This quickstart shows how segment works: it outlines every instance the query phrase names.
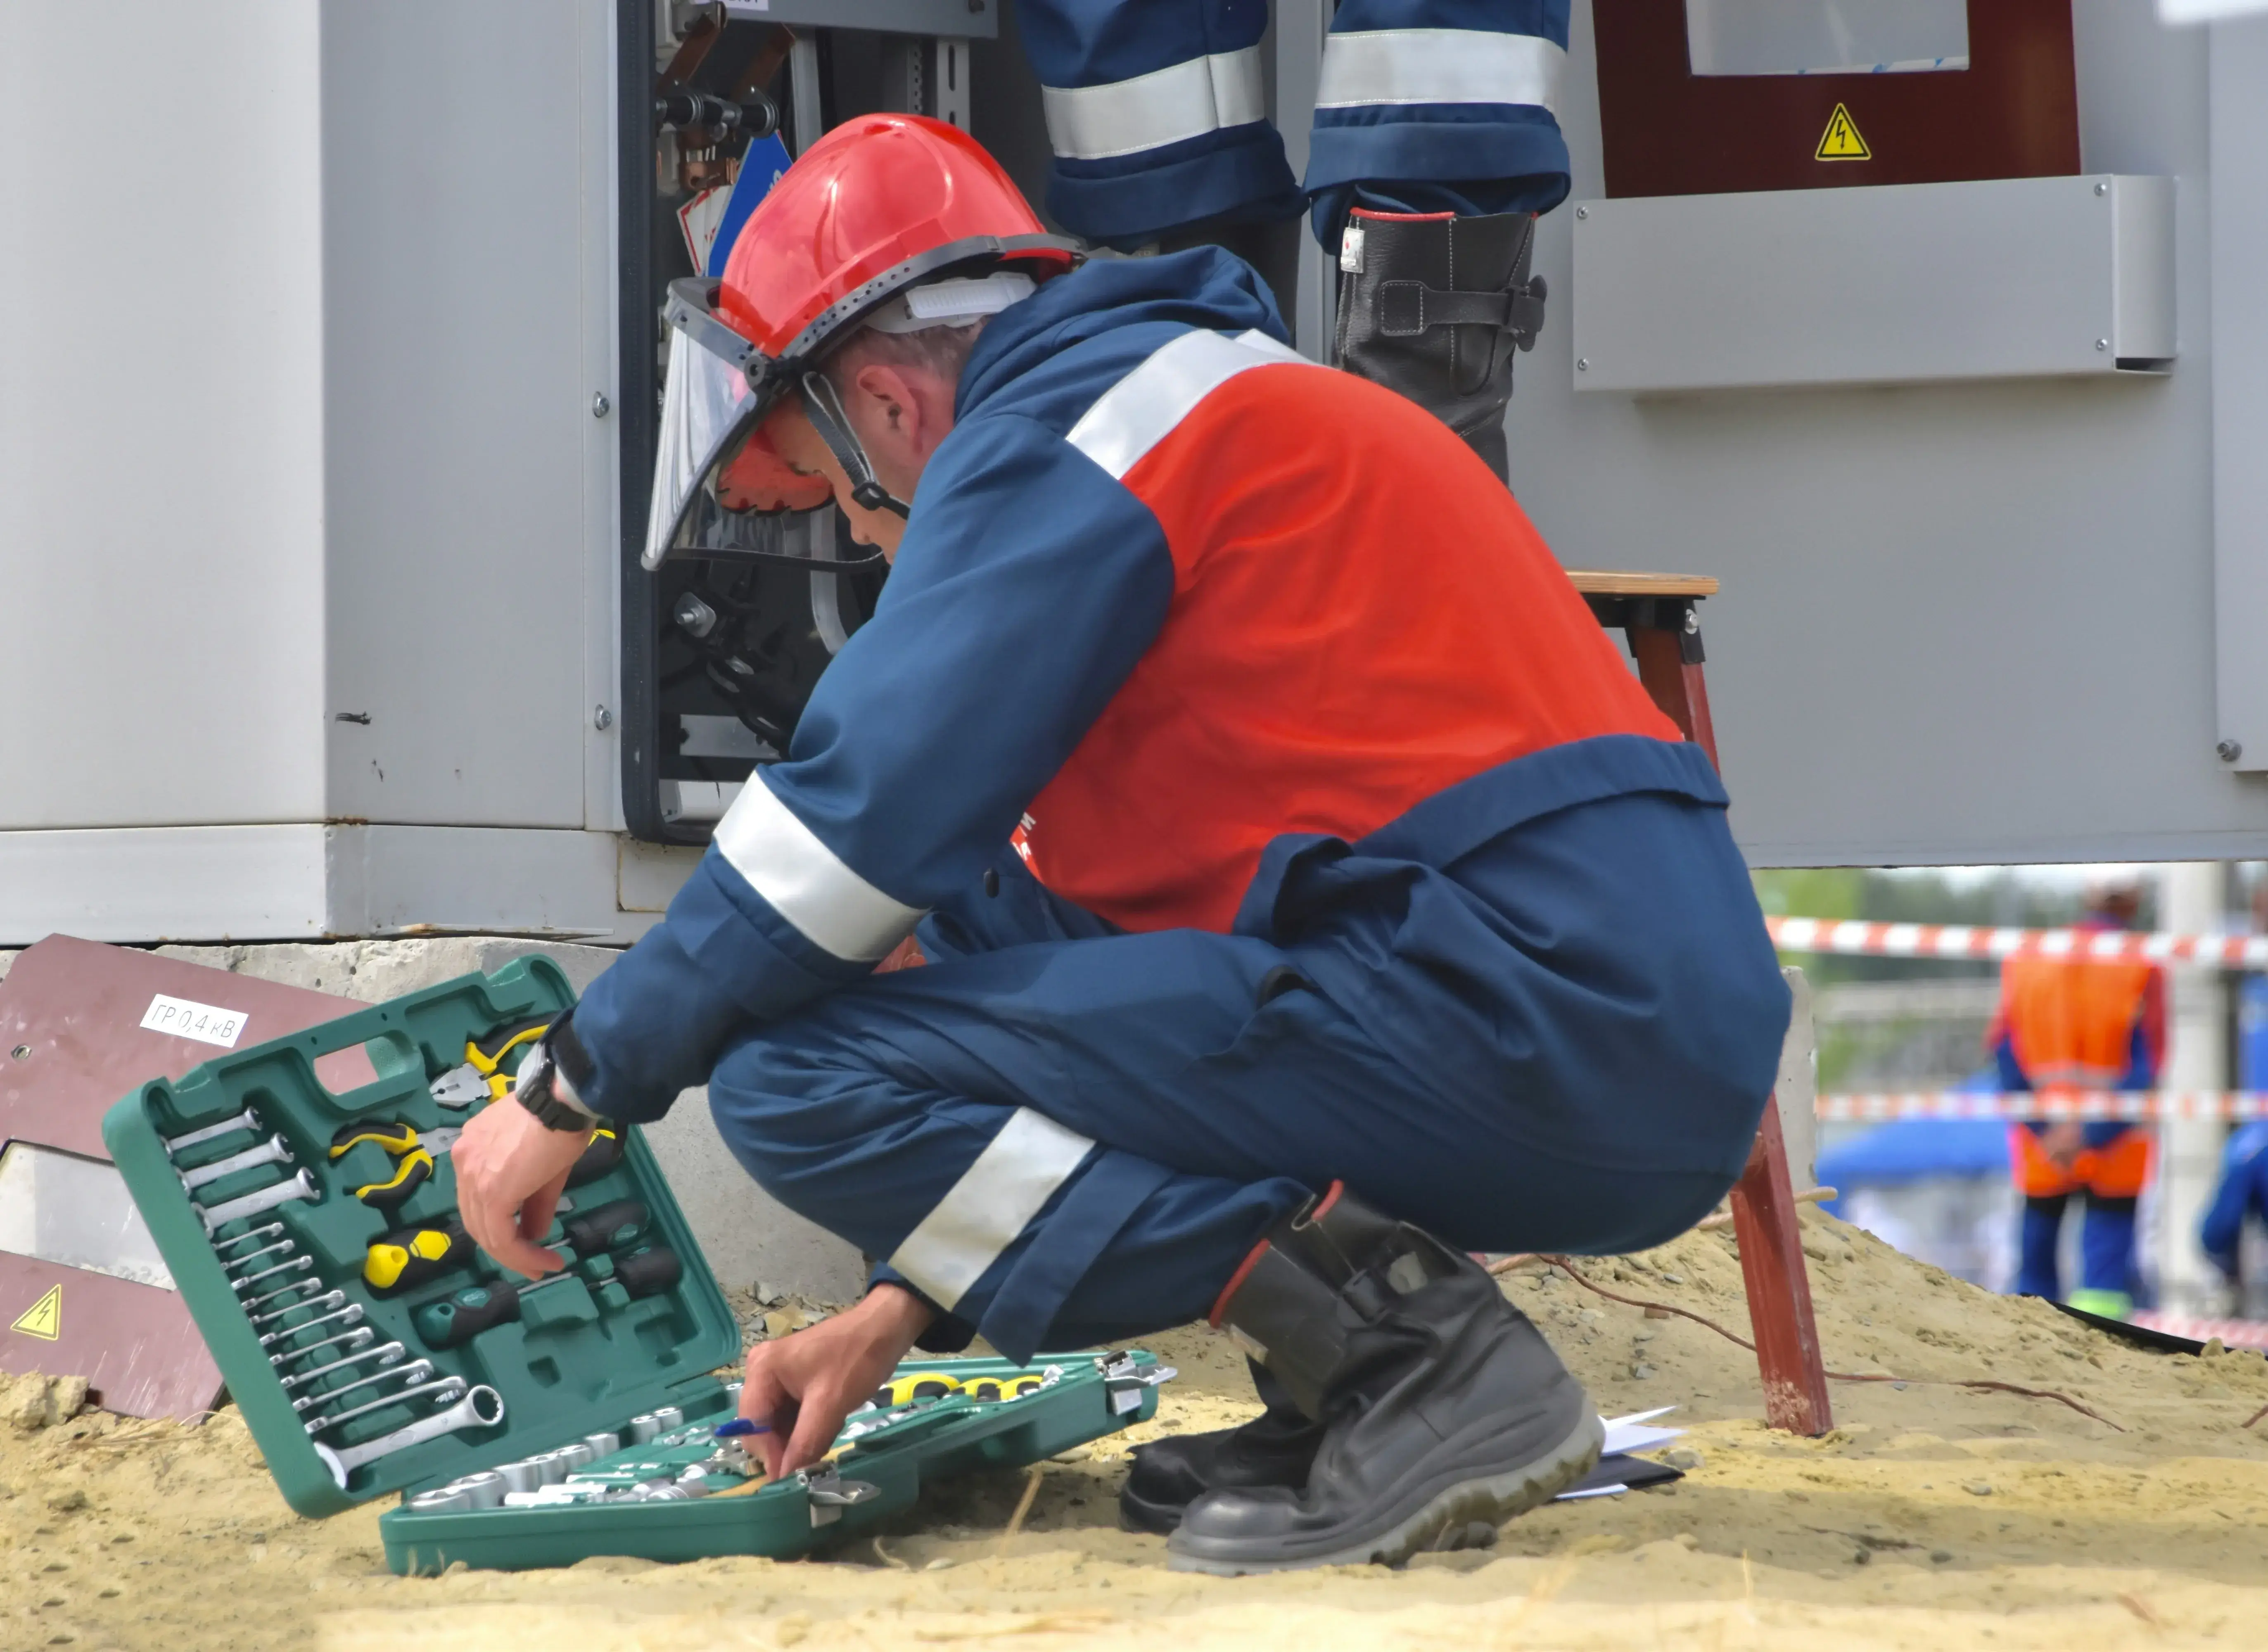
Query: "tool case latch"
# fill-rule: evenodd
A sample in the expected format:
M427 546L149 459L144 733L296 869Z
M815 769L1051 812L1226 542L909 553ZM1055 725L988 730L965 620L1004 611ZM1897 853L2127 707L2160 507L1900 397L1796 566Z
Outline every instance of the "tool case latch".
M1118 1353L1104 1355L1098 1362L1102 1370L1111 1413L1115 1416L1129 1414L1140 1407L1142 1390L1155 1387L1177 1376L1177 1368L1159 1364L1139 1366L1130 1353Z
M838 1470L831 1462L815 1470L804 1470L797 1475L807 1491L810 1523L814 1528L830 1524L840 1519L842 1508L858 1505L880 1495L880 1487L869 1482L842 1479Z

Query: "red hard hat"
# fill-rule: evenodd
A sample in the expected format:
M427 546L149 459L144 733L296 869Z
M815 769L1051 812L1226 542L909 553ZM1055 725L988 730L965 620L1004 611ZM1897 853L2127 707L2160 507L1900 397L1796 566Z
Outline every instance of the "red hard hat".
M825 404L832 394L803 381L823 357L894 295L916 285L1019 265L1040 278L1071 269L1082 256L1076 243L1049 236L999 164L960 129L917 115L887 114L856 118L823 136L782 174L741 226L721 281L674 281L666 313L674 333L644 562L651 568L670 556L786 557L778 526L755 520L767 512L814 510L832 497L826 481L791 471L761 429L779 398L794 390L853 478L856 502L905 510L875 483L862 450Z
M955 127L916 114L879 114L849 121L820 138L784 173L744 225L725 270L718 306L720 318L770 358L814 354L836 330L905 284L970 261L1020 256L1064 269L1076 259L1070 244L1052 240L1006 173L970 136Z

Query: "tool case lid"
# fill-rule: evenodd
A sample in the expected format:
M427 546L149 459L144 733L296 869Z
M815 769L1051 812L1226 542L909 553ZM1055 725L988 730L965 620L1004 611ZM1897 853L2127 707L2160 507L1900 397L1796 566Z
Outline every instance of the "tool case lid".
M349 1121L405 1123L422 1132L463 1123L473 1112L444 1110L428 1086L466 1062L468 1043L570 1007L575 995L557 965L540 955L519 959L490 976L466 976L206 1063L174 1080L152 1080L123 1097L105 1117L102 1137L285 1499L298 1514L318 1518L394 1492L420 1489L621 1426L630 1415L672 1405L703 1409L719 1385L711 1371L740 1360L741 1332L678 1204L636 1127L619 1126L624 1150L611 1169L569 1191L578 1212L628 1198L647 1206L647 1226L623 1250L666 1244L682 1264L675 1286L633 1298L603 1265L562 1250L578 1282L545 1285L543 1313L496 1325L454 1348L433 1349L417 1331L414 1313L469 1287L523 1284L482 1256L419 1287L381 1293L363 1277L367 1248L393 1229L438 1222L455 1210L455 1174L449 1156L438 1156L433 1176L391 1213L359 1202L350 1191L390 1173L383 1148L367 1143L331 1157L333 1136ZM359 1324L373 1331L372 1349L400 1343L396 1364L430 1361L433 1383L452 1375L494 1390L504 1404L503 1420L403 1448L338 1477L306 1427L214 1246L272 1222L313 1263L311 1277L362 1311ZM215 1157L280 1133L295 1167L310 1172L321 1194L225 1225L211 1236L166 1147L167 1139L235 1117L249 1108L258 1116L258 1132L215 1143ZM423 1398L365 1413L321 1439L341 1452L429 1416L437 1407ZM319 1060L360 1046L379 1074L376 1081L335 1095L317 1076ZM251 1169L197 1190L216 1203L263 1185L262 1173ZM374 1361L298 1390L328 1387L380 1368ZM357 1390L341 1408L400 1386L384 1383ZM202 1147L184 1155L184 1169L206 1161Z

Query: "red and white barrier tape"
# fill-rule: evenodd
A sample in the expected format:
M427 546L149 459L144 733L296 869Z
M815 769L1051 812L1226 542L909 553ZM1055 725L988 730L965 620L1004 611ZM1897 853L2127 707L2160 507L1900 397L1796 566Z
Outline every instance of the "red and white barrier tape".
M2268 1351L2268 1323L2242 1320L2184 1316L2146 1309L2134 1312L2130 1318L2137 1325L2200 1342L2219 1339L2225 1346Z
M1912 1118L1968 1119L2070 1119L2087 1120L2216 1119L2236 1120L2268 1117L2268 1091L2145 1091L1974 1092L1963 1091L1830 1094L1818 1096L1815 1112L1820 1119L1845 1122Z
M1852 955L1999 961L2020 956L2162 962L2188 962L2242 968L2268 968L2268 936L2205 935L2061 929L2031 929L1830 920L1795 917L1765 918L1775 946L1784 950Z

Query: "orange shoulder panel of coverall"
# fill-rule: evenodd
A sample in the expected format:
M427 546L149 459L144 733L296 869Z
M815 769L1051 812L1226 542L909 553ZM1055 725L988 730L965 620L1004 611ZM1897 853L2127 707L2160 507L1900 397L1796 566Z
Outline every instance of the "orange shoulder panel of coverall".
M2134 1031L2145 1013L2158 969L2146 962L2079 961L2033 957L2011 960L2003 966L2001 1004L1997 1021L2036 1093L2115 1088L2132 1064ZM2151 1137L2146 1130L2131 1130L2100 1147L2081 1150L2067 1170L2043 1150L2039 1134L2019 1125L2010 1130L2012 1167L2018 1187L2027 1197L2049 1197L2085 1188L2106 1198L2137 1197L2147 1177Z

